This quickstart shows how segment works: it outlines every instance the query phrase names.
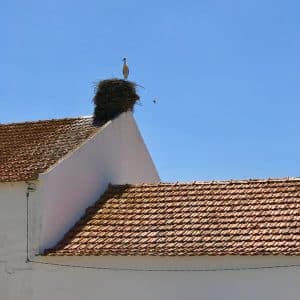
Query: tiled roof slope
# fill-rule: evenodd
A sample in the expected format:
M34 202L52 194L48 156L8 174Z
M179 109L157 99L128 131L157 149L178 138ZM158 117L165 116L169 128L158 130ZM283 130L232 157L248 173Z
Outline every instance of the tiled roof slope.
M49 255L59 256L94 255L130 255L183 256L218 255L300 255L300 179L279 179L277 180L256 180L217 182L205 182L187 183L111 186L96 204L87 210L85 215L54 249L44 252Z
M36 179L39 173L43 172L69 152L77 147L98 129L92 125L92 118L72 118L21 123L16 123L4 125L0 123L0 182L5 182L20 181Z

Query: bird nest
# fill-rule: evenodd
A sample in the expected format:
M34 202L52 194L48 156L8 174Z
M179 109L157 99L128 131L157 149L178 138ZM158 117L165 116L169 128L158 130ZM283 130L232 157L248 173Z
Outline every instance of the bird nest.
M95 105L94 112L94 125L100 126L106 122L117 117L119 115L124 112L133 111L134 105L140 99L136 92L136 84L132 82L120 79L107 79L99 82L96 87L96 93L93 99Z

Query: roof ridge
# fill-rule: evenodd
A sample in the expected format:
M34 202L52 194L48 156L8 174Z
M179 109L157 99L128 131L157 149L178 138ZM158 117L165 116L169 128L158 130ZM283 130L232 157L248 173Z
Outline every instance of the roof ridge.
M178 182L180 181L173 182L169 182L149 183L127 184L111 184L112 187L131 186L131 187L140 186L180 186L185 185L216 184L231 184L248 183L253 182L253 183L274 182L281 182L296 181L300 181L300 177L283 177L281 178L259 178L239 179L217 180L198 181L194 181Z
M88 115L90 116L77 116L71 117L57 118L47 119L43 119L28 121L15 122L5 123L0 123L0 126L17 125L32 124L46 122L64 121L70 120L87 119L92 118L92 115Z

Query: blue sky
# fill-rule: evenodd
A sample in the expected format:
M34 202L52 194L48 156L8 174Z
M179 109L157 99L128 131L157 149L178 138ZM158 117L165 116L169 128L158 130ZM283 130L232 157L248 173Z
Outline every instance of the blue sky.
M130 69L130 79L145 87L139 90L143 106L136 106L135 117L163 181L179 181L300 176L300 122L299 118L300 104L300 1L267 1L269 0L229 1L120 1L27 1L3 0L0 5L0 33L2 40L0 51L0 123L87 115L91 114L94 83L102 79L121 76L121 59L127 56ZM151 103L155 97L157 104Z

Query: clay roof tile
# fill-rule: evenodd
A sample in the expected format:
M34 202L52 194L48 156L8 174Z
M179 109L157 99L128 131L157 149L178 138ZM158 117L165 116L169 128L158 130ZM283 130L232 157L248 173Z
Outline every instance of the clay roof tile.
M7 124L0 124L0 182L10 182L32 180L37 179L38 175L43 172L63 158L67 154L75 149L82 143L97 132L98 128L92 125L92 117L79 117L77 118L70 118L50 120Z
M145 255L178 256L223 255L300 255L300 178L283 179L279 179L208 182L180 183L172 184L167 183L134 185L110 186L106 192L85 214L69 233L52 249L45 251L48 256L66 255L70 256L79 255L78 248L81 248L80 255ZM84 224L93 224L93 226L84 226Z

